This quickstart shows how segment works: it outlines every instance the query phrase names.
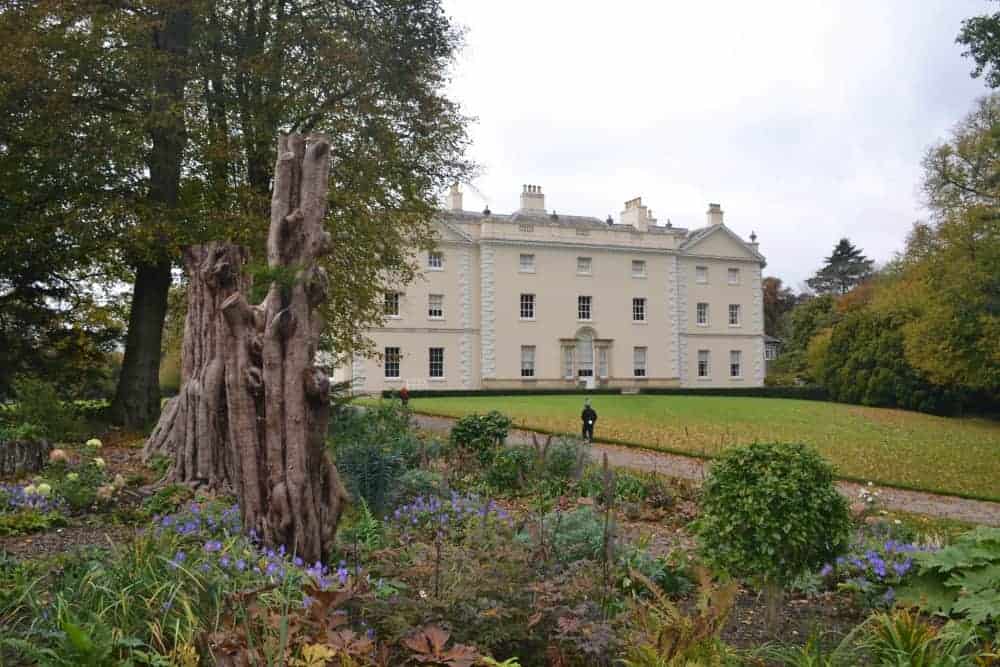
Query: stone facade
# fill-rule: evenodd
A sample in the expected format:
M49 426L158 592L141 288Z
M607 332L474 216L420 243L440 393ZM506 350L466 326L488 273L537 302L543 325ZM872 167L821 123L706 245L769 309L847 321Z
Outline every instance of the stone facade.
M375 392L387 389L434 389L619 387L623 389L680 386L758 386L764 383L764 351L761 273L764 261L755 242L742 240L724 224L721 206L710 204L705 227L690 230L659 224L639 198L627 201L619 223L590 217L562 215L546 211L540 186L524 186L519 211L509 215L463 211L461 193L454 189L449 196L450 209L440 213L438 250L418 258L425 270L422 278L398 289L398 310L370 333L382 358L354 358L337 370L341 379L352 379L358 392Z

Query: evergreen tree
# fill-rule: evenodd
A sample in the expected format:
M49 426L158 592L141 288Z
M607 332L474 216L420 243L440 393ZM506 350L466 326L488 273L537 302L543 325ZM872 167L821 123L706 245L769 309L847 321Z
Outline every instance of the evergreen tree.
M831 255L825 259L825 264L814 276L806 281L810 288L821 294L834 294L843 295L871 276L874 262L863 255L862 251L852 244L848 238L841 238Z

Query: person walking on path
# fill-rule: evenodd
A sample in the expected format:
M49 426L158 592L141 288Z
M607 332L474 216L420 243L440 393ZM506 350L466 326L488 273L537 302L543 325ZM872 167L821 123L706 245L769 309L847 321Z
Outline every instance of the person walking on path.
M597 419L597 414L590 404L590 398L585 399L585 405L581 414L582 426L582 435L583 439L589 442L593 442L594 432L594 425Z

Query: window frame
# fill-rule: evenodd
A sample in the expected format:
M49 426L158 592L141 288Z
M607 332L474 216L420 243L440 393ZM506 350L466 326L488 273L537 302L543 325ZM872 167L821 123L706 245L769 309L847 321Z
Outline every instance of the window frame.
M777 350L775 345L765 344L764 351L764 361L774 361L777 357Z
M704 285L709 284L709 267L706 265L695 265L695 283Z
M526 378L531 379L535 378L536 345L521 345L520 370L520 376L522 379Z
M536 265L535 260L537 256L533 253L519 253L519 273L525 273L532 274L536 273ZM525 258L531 258L528 267L525 263Z
M696 302L696 315L695 320L696 326L702 327L706 327L710 326L710 306L708 302ZM704 318L701 317L702 314L702 310L704 310ZM701 309L703 305L704 309Z
M648 346L633 346L633 377L638 378L644 378L648 377ZM641 365L639 364L640 360L641 355Z
M444 294L432 293L434 294L428 294L427 316L429 320L444 320ZM439 300L437 315L433 314L434 310L434 303L435 299Z
M532 293L521 293L519 299L519 320L524 321L534 321L536 316L536 294ZM529 306L530 311L530 315L525 315L526 311L526 306Z
M706 350L702 349L697 351L697 366L696 371L698 380L706 380L711 379L711 357L710 350ZM704 355L704 373L702 373L703 353Z
M741 304L729 304L728 311L728 323L730 327L742 327L742 311ZM735 312L735 322L733 321Z
M578 295L578 316L577 320L581 322L593 322L593 299L592 295ZM587 317L583 317L584 308L584 304L586 304L586 311Z
M388 291L384 293L383 316L392 319L397 319L401 317L400 305L401 293L397 291ZM393 312L389 312L390 303L394 305Z
M631 277L637 279L643 279L647 278L648 274L647 264L646 260L641 260L631 259ZM637 272L635 267L638 263L641 267L641 271Z
M646 309L647 301L646 297L632 297L632 322L637 323L644 324L648 322Z
M429 271L444 271L444 255L443 251L435 250L433 251L428 251L427 260L427 267Z
M730 369L729 376L732 379L743 379L742 369L743 371L742 360L742 350L730 350L729 371ZM734 368L737 372L735 375L733 372ZM735 362L734 359L734 354L735 356Z
M593 276L593 256L578 256L577 258L576 275L581 276ZM581 262L585 262L586 267L585 270L581 270Z
M741 273L740 268L736 267L729 267L727 271L727 284L733 286L737 286L741 284ZM735 280L732 278L735 274Z
M389 380L397 380L401 379L401 359L402 357L401 348L397 346L386 346L383 350L383 365L384 379ZM390 375L390 365L395 364L395 375Z
M441 380L445 379L445 366L444 347L428 347L428 377L433 380ZM435 351L440 352L440 359L435 362L434 355ZM434 372L436 363L439 364L439 369L440 373L436 375Z

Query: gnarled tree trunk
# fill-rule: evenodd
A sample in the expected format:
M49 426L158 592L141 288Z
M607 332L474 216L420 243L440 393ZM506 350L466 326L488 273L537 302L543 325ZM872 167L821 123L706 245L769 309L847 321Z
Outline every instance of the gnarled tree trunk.
M267 250L272 282L264 302L254 307L247 303L243 251L230 244L210 244L189 249L185 257L190 279L189 304L183 344L181 393L168 406L146 446L147 457L160 452L173 457L171 480L234 489L239 499L244 528L255 530L267 545L281 546L309 561L321 560L329 551L347 494L324 447L329 407L329 379L313 363L322 323L316 308L327 296L327 277L316 260L329 249L330 238L323 228L329 176L329 142L319 137L308 144L300 134L280 137Z

